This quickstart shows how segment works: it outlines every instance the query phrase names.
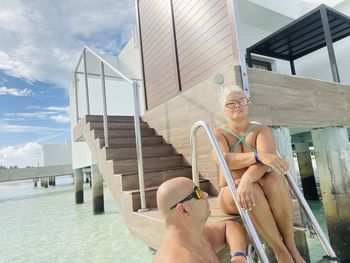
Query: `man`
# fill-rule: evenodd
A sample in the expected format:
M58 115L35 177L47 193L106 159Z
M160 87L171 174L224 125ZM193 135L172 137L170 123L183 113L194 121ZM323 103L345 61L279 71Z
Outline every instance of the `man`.
M165 182L160 186L157 192L157 205L165 221L167 230L163 239L162 243L153 260L154 263L167 263L178 262L185 263L189 262L193 263L200 262L221 262L215 252L219 251L227 244L229 245L231 254L231 262L246 262L245 252L247 246L247 242L244 231L238 223L230 221L224 221L206 225L207 220L211 212L207 198L208 194L196 187L192 181L187 178L179 177Z

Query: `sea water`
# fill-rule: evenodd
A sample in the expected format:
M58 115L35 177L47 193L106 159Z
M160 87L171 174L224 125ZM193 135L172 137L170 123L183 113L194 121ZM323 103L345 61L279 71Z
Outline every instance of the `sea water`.
M28 181L5 183L0 183L0 263L7 263L76 262L124 262L151 262L153 253L145 244L131 236L121 214L115 204L108 188L104 187L105 213L101 215L93 215L92 206L92 193L88 184L84 184L84 204L76 205L73 181L72 177L56 177L56 186L42 187L35 188L33 181Z
M153 253L145 244L131 236L123 219L107 187L104 187L105 213L101 215L93 215L92 209L91 190L88 184L84 184L84 204L76 205L74 199L74 192L73 179L69 177L56 177L56 186L49 186L49 188L35 187L33 181L28 181L5 183L0 183L0 263L10 263L73 262L101 262L105 263L114 262L151 262ZM325 255L317 239L308 239L311 262L315 262ZM325 221L322 201L311 201L309 203L323 229L327 231Z

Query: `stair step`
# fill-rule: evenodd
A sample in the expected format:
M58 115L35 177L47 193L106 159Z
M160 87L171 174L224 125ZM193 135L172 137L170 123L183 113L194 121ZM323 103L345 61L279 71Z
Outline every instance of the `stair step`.
M112 130L109 129L108 133L109 137L109 138L118 137L135 137L135 131L134 129L130 129ZM144 128L146 129L141 129L141 137L156 135L154 129L150 128ZM104 138L104 130L102 129L94 129L95 138Z
M190 179L192 178L192 170L190 166L180 166L178 167L174 167L167 169L162 169L148 172L144 172L144 183L145 187L153 187L158 186L165 181L177 177L186 177ZM127 174L115 175L117 176L121 176L122 183L121 186L123 191L135 190L139 189L139 180L138 173L125 173Z
M149 187L145 188L145 192L146 206L148 208L157 208L156 195L158 187L159 186L155 187ZM133 195L132 196L132 207L133 211L136 211L141 208L140 191L138 190L133 190L131 191L124 191L124 193ZM203 186L209 183L209 181L205 179L201 180L200 181L200 188L204 190L205 186Z
M136 144L135 137L113 138L114 137L110 138L109 137L109 142L110 148L117 147L135 147ZM161 136L156 135L154 136L150 136L142 137L142 146L159 145L163 144L163 140ZM101 147L103 147L105 142L104 138L99 138L100 146Z
M174 154L176 155L168 156L157 157L147 158L143 158L143 166L145 171L149 171L179 166L183 165L183 156L179 154ZM138 171L137 159L131 159L127 160L115 160L114 163L114 173L117 174L136 172Z
M108 122L134 122L134 116L108 116ZM103 116L101 115L86 115L85 118L87 122L103 122ZM141 118L140 117L140 121L143 122Z
M114 148L108 147L106 150L106 157L109 161L109 159L120 160L124 160L137 158L136 150L136 146L131 146L133 147ZM171 144L163 144L162 145L152 146L146 146L142 147L142 152L143 158L151 157L155 157L172 155L174 154L174 150Z
M111 129L134 129L135 127L133 122L108 122L108 128ZM89 122L90 128L91 129L103 129L104 127L104 126L103 122ZM143 122L141 122L140 125L141 128L149 128L147 123Z

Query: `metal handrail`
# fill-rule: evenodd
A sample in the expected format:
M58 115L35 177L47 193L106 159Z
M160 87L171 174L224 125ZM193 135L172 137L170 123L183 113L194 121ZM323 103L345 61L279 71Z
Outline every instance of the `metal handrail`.
M308 204L294 179L289 170L284 174L284 175L298 201L311 224L315 231L318 237L320 242L328 256L332 258L336 258L336 255L334 251L324 233L321 228L312 211ZM251 122L260 125L261 123L254 121ZM281 156L278 150L276 152L279 157L281 157Z
M88 51L97 58L100 62L102 92L103 106L103 120L105 143L105 147L109 147L108 123L107 108L106 98L105 81L104 65L108 66L111 70L117 74L128 83L133 86L134 102L134 108L135 110L134 115L135 133L136 147L138 167L139 181L140 190L141 206L140 212L147 211L146 204L145 194L144 177L143 167L142 144L141 138L140 119L140 111L139 100L138 81L130 79L120 71L99 55L91 49L84 45L82 53L79 58L78 63L75 69L75 73L76 72L82 59L84 63L84 68L85 88L87 104L87 114L90 114L89 100L88 81L87 74L86 51ZM76 100L77 122L79 122L78 109L77 89L77 85L76 76L75 77L75 90Z
M285 175L286 178L294 194L298 200L299 203L303 209L306 215L314 229L320 241L320 242L328 256L332 258L336 258L336 255L334 251L324 233L321 228L312 211L302 194L297 184L294 180L289 170ZM277 152L277 156L281 156L278 151Z
M237 190L229 169L220 149L215 137L213 133L208 124L205 121L201 120L195 123L192 127L190 133L190 142L192 158L192 172L193 180L196 185L199 185L199 177L197 173L196 150L196 146L195 137L197 132L200 127L204 128L209 138L211 144L219 161L219 165L222 170L233 197L234 203L238 204L237 194ZM248 234L251 240L262 263L268 263L269 261L257 233L249 216L247 212L237 205L237 207Z

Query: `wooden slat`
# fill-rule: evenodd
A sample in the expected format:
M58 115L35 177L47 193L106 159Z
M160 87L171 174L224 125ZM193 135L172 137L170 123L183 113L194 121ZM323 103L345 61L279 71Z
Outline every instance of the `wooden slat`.
M144 19L145 19L143 24L146 29L150 27L153 24L157 24L160 22L156 22L161 19L162 19L163 16L167 16L166 12L163 11L166 10L167 10L168 5L167 1L152 1L155 3L152 8L144 13L145 15Z
M176 12L175 15L177 17L176 22L176 27L179 29L181 29L182 25L180 24L185 24L188 20L189 18L193 17L198 13L202 14L203 12L203 6L207 12L208 8L209 7L215 5L219 0L195 0L193 1L193 5L191 8L186 6L181 12Z
M183 83L185 83L195 77L201 74L202 72L207 70L211 68L216 64L221 62L223 60L228 57L232 54L232 47L229 43L225 48L221 49L220 52L216 53L215 50L211 50L211 53L204 57L204 56L201 57L189 65L187 67L187 71L181 67L180 68L182 74L181 75L181 79Z
M179 60L183 63L191 57L195 58L203 54L204 51L209 49L210 48L223 41L227 41L227 42L231 43L230 27L227 25L228 26L220 27L222 28L215 33L217 34L210 34L210 32L208 32L206 41L204 41L200 38L197 38L193 40L193 45L187 45L187 47L183 46L181 48L181 52L179 49ZM213 30L217 30L214 28L210 29ZM197 48L193 48L194 45ZM229 40L226 39L229 38Z
M207 12L203 14L201 12L197 13L192 17L188 17L188 20L184 21L183 27L180 26L176 28L176 30L178 37L177 42L181 44L198 30L201 30L201 32L205 32L219 21L225 16L227 15L226 5L220 1L211 8L208 4L208 10L202 10Z
M177 93L176 91L172 90L167 94L167 95L161 98L161 100L154 101L156 100L151 100L150 105L151 105L153 109L154 108L162 104L164 103L162 102L169 100L171 98L175 97Z

